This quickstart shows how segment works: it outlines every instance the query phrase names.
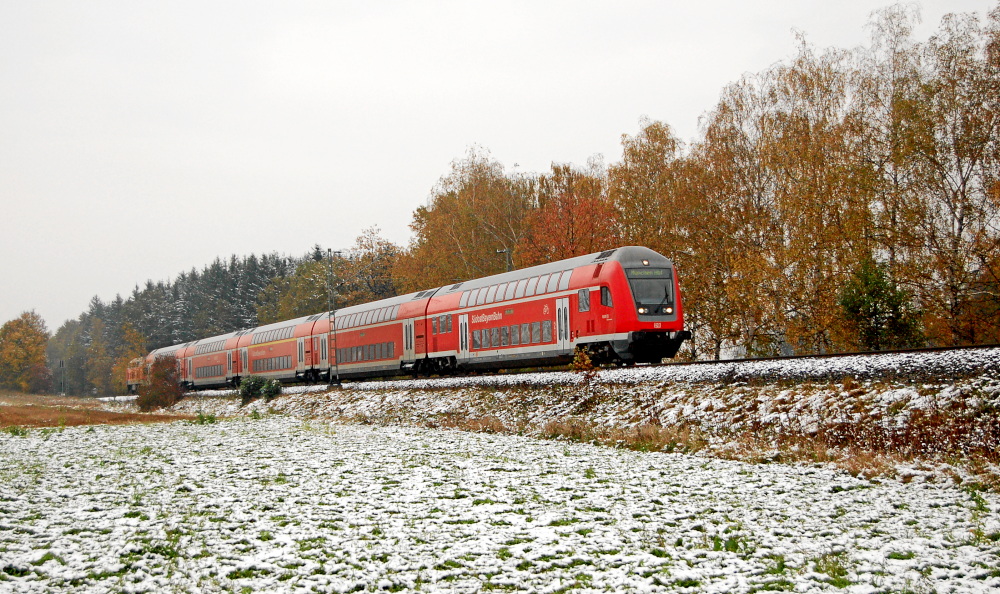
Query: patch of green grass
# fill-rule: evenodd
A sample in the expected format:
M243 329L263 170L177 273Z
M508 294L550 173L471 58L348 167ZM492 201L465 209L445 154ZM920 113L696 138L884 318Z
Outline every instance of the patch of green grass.
M579 519L575 518L566 518L562 519L552 520L548 525L551 526L566 526L570 525L579 521Z
M272 573L269 569L259 569L255 567L250 567L248 568L240 569L231 571L226 575L227 579L232 579L230 580L255 578L255 577L268 575Z
M31 563L31 565L36 566L40 566L48 561L53 560L57 561L61 565L65 565L65 561L59 556L55 554L48 550L39 560Z
M787 567L784 555L777 554L775 555L770 555L767 557L774 561L774 566L770 567L764 571L764 574L769 575L783 575L787 569Z
M828 576L827 583L837 588L845 588L853 583L847 578L848 572L847 564L842 553L831 553L820 556L812 561L815 572L824 574Z
M201 411L198 411L194 423L199 425L212 424L216 423L217 419L216 415L212 414L206 414Z
M899 560L907 560L915 558L915 553L911 551L907 551L903 552L893 551L888 554L887 557L888 559Z
M1 429L0 431L16 437L27 437L29 434L29 430L26 428L18 426L12 426Z

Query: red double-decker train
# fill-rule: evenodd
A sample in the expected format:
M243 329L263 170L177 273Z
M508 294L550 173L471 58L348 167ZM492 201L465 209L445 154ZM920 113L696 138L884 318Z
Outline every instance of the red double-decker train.
M128 390L135 391L144 378L147 368L158 357L175 356L180 380L186 388L205 388L238 385L243 377L254 375L286 381L332 381L404 374L426 374L561 364L572 360L577 350L585 350L596 363L658 362L674 356L689 333L683 328L683 311L677 273L671 261L648 248L632 246L615 249L277 323L157 349L133 361L128 371Z

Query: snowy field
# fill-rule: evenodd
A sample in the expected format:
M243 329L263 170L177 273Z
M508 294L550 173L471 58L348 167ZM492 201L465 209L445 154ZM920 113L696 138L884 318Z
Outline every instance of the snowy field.
M26 437L0 433L0 592L403 591L751 592L769 590L871 592L984 592L1000 590L1000 497L938 484L865 481L819 466L756 465L678 454L646 453L523 437L413 428L336 425L275 415L258 415L208 424L179 423L141 426L103 426L31 431Z

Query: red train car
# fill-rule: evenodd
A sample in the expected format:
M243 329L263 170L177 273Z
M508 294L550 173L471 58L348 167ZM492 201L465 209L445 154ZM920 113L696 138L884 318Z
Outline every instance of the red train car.
M246 375L258 375L285 381L309 381L384 376L405 373L446 373L464 370L544 365L571 361L576 350L586 350L597 363L657 362L674 356L690 334L684 330L680 285L673 262L646 247L624 247L314 315L156 350L145 359L147 365L157 356L172 354L177 357L181 382L193 388L235 385ZM129 376L141 379L141 371L136 369Z

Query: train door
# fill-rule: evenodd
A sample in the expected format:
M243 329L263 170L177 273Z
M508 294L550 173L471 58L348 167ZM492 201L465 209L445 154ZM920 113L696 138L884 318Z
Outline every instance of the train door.
M310 365L317 366L321 364L320 357L320 337L315 337L311 339L312 345L312 356L311 360Z
M412 361L416 358L415 353L414 318L409 318L404 320L403 327L404 332L403 343L404 350L403 357L404 361Z
M227 380L231 380L235 375L239 375L239 362L237 352L233 350L228 350L226 354L227 364L226 374Z
M296 370L300 373L308 369L309 349L304 338L300 338L297 340L298 352L298 363Z
M459 338L458 359L463 360L468 358L469 350L469 337L468 314L461 314L459 317Z
M569 307L569 299L566 297L557 299L557 305L556 309L557 317L557 336L558 346L560 350L566 350L570 349Z
M250 375L251 371L249 367L248 354L248 348L245 347L241 349L242 368L244 375Z

